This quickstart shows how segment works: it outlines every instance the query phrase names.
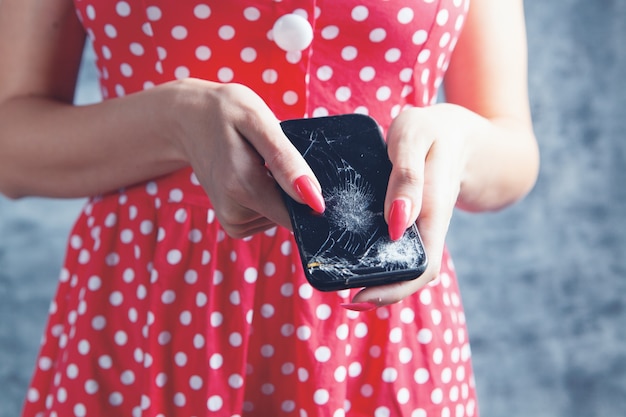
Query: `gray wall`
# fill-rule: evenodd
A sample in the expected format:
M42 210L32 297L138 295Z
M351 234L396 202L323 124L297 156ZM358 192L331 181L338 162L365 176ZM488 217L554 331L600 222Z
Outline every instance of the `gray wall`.
M499 213L474 215L459 212L452 225L449 242L459 271L471 338L483 417L553 417L626 416L626 222L626 108L626 2L622 0L526 0L530 54L530 85L536 132L542 148L542 172L536 188L522 203ZM0 197L0 392L0 417L16 416L31 373L50 298L53 294L66 234L82 202L29 199L12 203ZM86 69L79 101L92 101L93 73Z

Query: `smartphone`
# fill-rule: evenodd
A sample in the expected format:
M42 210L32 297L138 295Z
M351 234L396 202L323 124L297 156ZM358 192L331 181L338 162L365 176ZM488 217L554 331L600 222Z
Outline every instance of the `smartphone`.
M384 201L392 165L378 124L373 118L358 113L333 116L287 120L281 123L284 133L303 156L320 182L326 206L325 213L319 214L306 205L298 203L284 192L284 197L290 216L296 243L307 280L315 288L322 291L333 291L357 287L380 285L418 278L427 267L427 256L417 228L415 224L408 228L401 239L392 242L384 216Z

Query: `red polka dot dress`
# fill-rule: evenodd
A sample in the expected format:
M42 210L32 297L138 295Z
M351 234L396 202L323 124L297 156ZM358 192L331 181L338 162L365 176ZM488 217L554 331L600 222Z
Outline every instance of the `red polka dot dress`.
M233 416L361 416L460 417L477 415L469 342L453 264L446 252L438 280L398 304L360 313L341 308L357 290L324 293L316 291L305 280L291 233L278 227L245 239L230 239L219 225L211 204L190 168L88 201L69 237L67 256L24 407L24 416ZM469 6L467 0L231 0L75 0L77 13L94 45L104 99L114 99L178 78L191 77L250 85L281 119L359 112L373 116L385 130L395 116L406 107L433 104ZM286 51L277 45L273 28L277 18L290 14L300 15L313 31L312 42L301 50Z

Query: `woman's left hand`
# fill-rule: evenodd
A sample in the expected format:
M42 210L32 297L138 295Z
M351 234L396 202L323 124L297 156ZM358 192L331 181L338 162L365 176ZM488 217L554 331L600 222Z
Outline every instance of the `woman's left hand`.
M429 261L425 273L417 279L382 286L366 288L354 296L353 303L370 303L379 306L395 303L414 293L429 282L437 278L440 269L446 236L453 211L460 192L468 156L466 139L460 127L450 122L456 119L451 116L456 110L454 105L441 104L425 108L411 108L400 114L390 126L387 137L388 153L393 166L385 202L385 217L389 226L390 237L394 240L399 239L410 225L416 221Z

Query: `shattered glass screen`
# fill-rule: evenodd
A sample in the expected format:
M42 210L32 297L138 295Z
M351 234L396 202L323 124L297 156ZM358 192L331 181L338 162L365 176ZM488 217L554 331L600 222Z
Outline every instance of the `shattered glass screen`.
M321 215L286 196L295 234L306 275L311 284L320 290L334 290L354 287L376 285L415 278L423 273L426 266L426 257L416 226L409 228L401 239L395 242L390 240L383 212L385 195L391 167L378 125L371 117L356 114L282 121L283 130L311 167L321 184L326 207L325 213Z

